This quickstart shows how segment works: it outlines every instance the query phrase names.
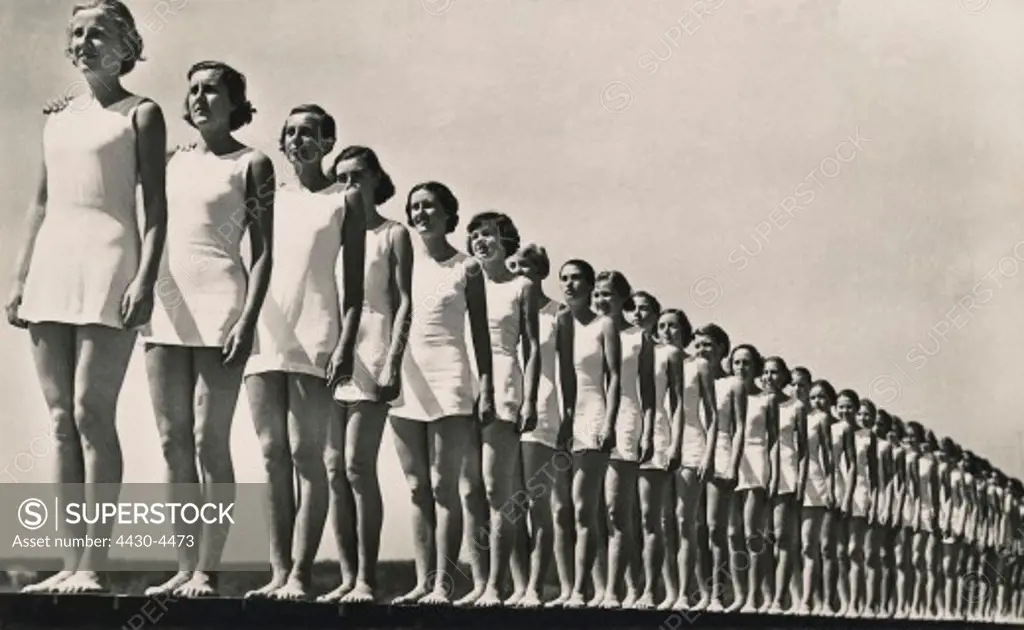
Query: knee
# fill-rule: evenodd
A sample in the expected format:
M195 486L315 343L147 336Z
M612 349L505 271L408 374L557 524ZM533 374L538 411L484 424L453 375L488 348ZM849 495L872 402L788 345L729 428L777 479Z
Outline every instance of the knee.
M864 561L867 557L864 547L860 544L852 541L847 547L847 559L859 563Z
M59 445L70 444L78 445L80 439L78 430L76 426L75 412L71 404L64 407L60 407L56 408L51 411L52 439Z
M108 440L116 435L115 426L110 418L105 417L107 413L105 406L85 398L76 400L73 409L73 421L79 435L86 444Z
M368 461L354 453L349 453L344 465L345 476L351 485L354 491L362 491L372 486L376 487L377 473L377 464L376 460Z
M343 452L338 449L329 447L325 450L324 459L326 473L332 485L336 484L342 481L347 481L346 470L346 464Z
M291 462L291 456L287 444L279 440L273 440L265 437L260 440L261 449L265 467L267 474L272 474L290 468ZM208 458L210 456L209 449L205 446L206 442L197 437L196 442L193 447L201 453L205 453ZM201 450L199 448L201 444L204 446Z
M835 559L842 563L850 561L850 556L851 546L843 541L839 541L837 545L835 545ZM858 548L858 554L859 552L859 546Z
M439 506L452 510L459 509L459 486L457 478L441 475L437 475L436 480L432 486L430 495L435 503Z
M421 509L425 509L433 503L435 495L434 491L429 483L428 479L410 475L407 478L411 503ZM344 479L344 476L338 475L337 479Z
M299 438L292 446L290 454L293 465L296 471L299 475L304 477L325 475L324 453L322 445L318 444L316 440Z
M166 462L172 466L176 464L194 462L196 453L194 437L191 429L186 426L176 425L164 430L161 436L161 449Z
M195 450L197 458L203 469L209 472L222 470L231 466L229 445L227 440L212 437L200 432L195 435ZM287 450L282 447L283 454L287 457Z
M892 560L892 554L887 544L881 544L874 552L877 562L878 562L884 566L888 566Z
M820 545L806 536L801 543L801 554L804 559L809 560L816 559L820 551Z

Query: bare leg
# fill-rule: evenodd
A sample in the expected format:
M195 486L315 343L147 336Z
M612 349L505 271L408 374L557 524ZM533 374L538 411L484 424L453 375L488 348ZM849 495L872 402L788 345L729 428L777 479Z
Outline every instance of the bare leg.
M722 594L723 588L723 573L729 571L731 559L728 550L728 539L730 508L732 501L732 495L731 482L716 478L707 485L707 517L712 558L712 578L711 601L708 610L712 612L719 612L723 610Z
M510 556L510 569L513 585L513 593L505 602L505 606L510 607L520 606L527 593L530 577L531 519L534 501L525 489L524 466L524 443L520 442L518 452L515 456L515 462L512 483L511 519L514 531L512 550ZM539 596L535 602L529 602L526 607L535 607L540 605ZM544 501L548 508L548 517L550 521L550 502L545 494Z
M535 607L541 604L544 582L555 549L553 543L555 535L553 513L556 503L557 484L567 485L568 473L571 469L571 459L565 464L569 456L539 443L521 442L525 482L524 490L530 499L530 519L533 529L529 579L525 594L519 605L527 607ZM559 565L559 576L566 601L571 593L571 583L566 585L566 567ZM525 518L520 524L525 528Z
M376 574L383 520L383 505L378 474L379 452L387 409L387 405L371 402L361 402L349 407L344 450L345 473L354 501L355 528L350 524L341 528L355 534L357 564L358 568L354 588L340 600L344 603L369 603L375 601L377 585Z
M431 481L431 446L428 440L430 423L391 416L397 455L410 490L412 509L412 527L416 576L416 586L408 593L395 599L393 603L397 605L414 604L434 588L435 536L437 526L434 497Z
M591 451L585 451L574 455L574 471L572 491L575 519L576 536L574 585L571 597L564 605L568 608L581 608L586 604L585 595L586 579L592 572L599 542L597 538L599 533L598 520L605 517L599 513L600 498L608 458L607 454Z
M57 447L57 463L56 478L61 501L66 504L70 502L81 503L84 499L85 466L81 438L74 417L75 370L76 356L74 327L61 324L33 324L29 326L34 362L50 418L50 429ZM54 592L59 585L74 574L79 566L83 549L70 548L65 551L63 569L53 576L35 584L24 587L21 592L29 593ZM73 525L64 524L61 534L66 537L84 537L86 529L84 523Z
M938 536L933 533L926 533L925 544L925 558L927 578L926 585L925 614L933 620L937 617L939 609L937 605L942 594L938 589L941 567L941 548L938 543Z
M674 473L668 473L663 486L662 508L660 517L665 549L661 572L664 588L664 597L657 607L658 610L668 611L675 607L680 595L680 587L681 559L680 554L681 530L680 525L683 519L678 515L682 508L679 496L681 490L677 487L681 482L678 475Z
M826 509L821 507L802 507L801 547L803 559L803 600L798 612L802 615L816 614L822 608L821 593L816 586L818 582L817 574L823 545L821 541L823 527L822 522Z
M574 529L573 486L573 459L571 454L565 451L558 451L552 460L552 466L555 478L551 498L551 505L554 528L554 555L560 586L560 594L549 606L563 606L572 596L574 577L575 527Z
M837 537L835 541L836 561L833 566L839 570L835 581L840 602L839 615L846 615L851 609L850 591L850 581L851 569L849 549L849 543L852 531L851 523L852 519L851 515L846 513L839 513L835 522Z
M193 359L197 377L194 405L196 422L196 450L202 475L204 502L225 505L232 503L236 496L235 478L230 446L231 427L242 379L242 366L228 368L224 365L220 348L196 348ZM214 595L217 589L216 574L230 529L230 522L203 523L199 545L198 567L189 580L174 592L181 597L197 597Z
M851 615L856 616L861 615L862 593L861 585L866 574L865 566L866 552L864 541L867 530L866 519L858 517L850 517L850 523L849 538L847 542L850 572L849 580L851 591L847 612Z
M704 574L701 558L702 552L699 539L700 527L705 519L701 518L701 487L697 480L696 471L691 468L684 468L676 481L678 492L678 514L682 532L679 547L679 562L680 591L673 608L684 610L689 609L690 599L693 590L691 578L696 578L699 600L695 608L702 611L710 602L708 587L709 576Z
M195 423L193 401L196 377L194 373L191 348L181 346L147 345L145 356L149 389L164 457L167 467L167 481L170 486L170 501L181 503L198 503L201 496L196 458L194 428ZM146 589L146 595L169 594L189 580L198 563L198 547L181 545L178 549L178 572L166 582ZM172 527L176 536L191 536L193 540L200 540L200 529L197 524L189 524L177 519Z
M135 332L94 325L75 327L76 353L74 396L74 418L82 443L83 460L85 468L85 501L91 504L108 502L116 503L120 493L123 471L122 453L116 427L116 413L119 396L136 337ZM110 547L91 547L84 550L76 573L60 583L57 589L63 593L98 592L104 590L99 582L98 572L106 563ZM100 522L87 525L88 536L93 539L106 539L111 537L113 522Z
M458 607L474 605L486 589L489 573L490 521L483 475L483 455L482 430L478 424L471 428L462 470L460 472L460 491L462 498L462 506L468 556L472 575L473 587L470 592L455 602Z
M665 536L662 523L664 510L662 502L665 497L664 487L670 478L668 472L663 470L640 470L638 482L639 499L643 533L644 590L636 605L639 609L647 610L655 608L655 588L657 576L661 573L665 558L664 540Z
M749 559L749 567L747 575L747 596L745 604L746 612L754 613L768 599L764 587L766 581L764 577L765 573L764 566L768 554L770 537L765 527L765 488L751 488L744 492L745 496L743 508L743 528L745 535L745 546ZM758 603L759 595L763 603Z
M773 520L775 544L774 552L777 559L775 570L775 582L770 611L775 614L781 614L784 609L786 596L791 591L789 587L791 576L791 553L793 538L791 519L793 513L792 506L795 499L794 493L772 497Z
M608 575L604 598L600 605L604 608L619 608L622 604L618 598L619 587L624 586L624 579L633 555L633 518L635 514L636 484L638 465L634 462L619 461L613 459L609 463L605 480L605 493L609 516Z
M746 546L746 538L744 528L746 495L748 491L734 491L732 495L729 507L729 523L728 528L730 560L729 564L732 581L733 599L726 612L736 612L746 606L748 598L752 596L747 590L747 576L752 569L751 557Z
M324 379L304 374L289 374L289 433L292 464L299 478L299 500L295 523L292 570L285 585L273 593L274 599L291 600L303 600L312 598L312 577L313 563L320 544L329 506L329 490L324 459L327 428L334 423L333 416L341 413Z
M838 532L843 516L834 508L828 508L825 513L822 520L821 546L822 556L822 610L826 616L833 616L837 614L837 610L834 605L838 567L839 548L845 546L845 537Z
M946 542L942 562L942 568L944 575L944 602L943 619L949 620L954 619L957 589L957 579L956 570L958 566L958 560L956 542L947 544Z
M357 531L358 516L356 511L354 494L347 471L348 436L353 405L346 403L339 406L338 412L331 415L325 452L325 463L331 500L333 507L329 512L339 557L340 585L317 599L323 603L338 602L353 591L359 566L357 546L361 544ZM424 444L422 451L417 451L424 459L423 471L426 475L426 448ZM417 507L414 503L413 510L415 524ZM405 464L400 453L399 457L405 473ZM421 426L423 430L421 437L425 440L425 427ZM398 440L396 433L396 448L401 449Z
M593 596L587 604L591 608L600 606L604 599L607 588L609 537L609 508L607 504L605 486L607 471L605 469L605 475L602 479L597 498L597 505L596 536L594 540L596 548L591 576L593 587Z
M497 421L483 428L483 474L490 514L490 574L485 592L476 602L476 606L491 607L502 605L500 589L501 583L507 571L515 533L514 525L509 516L517 509L512 494L514 486L513 477L519 452L519 436L513 422Z
M436 568L435 581L431 591L417 602L424 605L446 605L450 603L454 585L452 572L459 570L457 564L463 535L462 526L462 507L459 494L460 476L470 442L468 437L474 429L475 419L467 416L453 416L433 421L429 424L428 442L430 449L430 471L436 515L436 527L434 535L436 552L435 563Z

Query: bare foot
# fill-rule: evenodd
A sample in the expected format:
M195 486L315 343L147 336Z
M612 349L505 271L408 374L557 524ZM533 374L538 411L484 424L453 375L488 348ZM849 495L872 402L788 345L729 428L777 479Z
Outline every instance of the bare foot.
M209 575L203 572L196 572L192 576L186 583L175 589L174 594L179 597L188 598L195 598L210 597L216 595L216 592L212 585L212 581Z
M192 571L178 571L173 577L159 585L151 586L145 589L144 594L150 596L171 593L180 586L184 584L191 578Z
M454 602L454 606L459 607L471 607L475 605L477 601L483 596L486 587L475 587L471 592Z
M741 610L746 604L745 598L736 598L733 603L724 610L725 613L735 613Z
M425 606L446 606L451 605L450 594L445 588L436 588L432 592L419 599L418 604Z
M798 614L802 616L810 616L812 613L811 607L806 604L802 604L798 610Z
M542 604L539 594L536 590L527 590L518 603L518 607L531 609L540 607Z
M637 593L635 588L627 588L626 597L622 601L621 608L626 609L631 609L635 608L638 597Z
M369 585L364 582L358 582L350 592L342 597L340 601L343 604L366 604L373 603L377 600L374 591Z
M480 608L492 608L502 606L502 601L500 597L500 594L497 589L488 587L482 595L475 601L474 606Z
M273 592L284 586L287 580L287 574L282 573L273 575L271 581L262 587L258 589L251 590L245 593L244 598L270 598Z
M597 591L595 589L595 593L592 599L587 603L587 607L591 608L595 608L600 607L603 602L605 598L605 590Z
M314 599L308 586L303 583L299 578L293 576L288 578L284 586L274 591L271 595L272 599L284 601L302 601Z
M563 605L564 608L569 609L579 609L583 608L586 604L584 597L582 593L573 593L567 601Z
M99 577L97 573L93 571L78 571L63 581L56 587L56 591L63 594L72 594L101 593L107 591L99 582Z
M418 584L413 590L406 594L398 597L392 600L392 605L400 606L416 604L427 595L428 591L426 587Z
M780 602L777 601L772 603L770 607L767 611L770 614L781 615L785 613L785 612Z
M707 611L711 613L721 613L725 612L725 608L719 599L715 599L708 605Z
M634 607L639 610L650 610L655 607L653 594L646 590L641 597L634 602Z
M740 608L740 612L743 614L757 614L758 610L754 605L752 601L749 601Z
M353 590L352 584L347 583L343 583L331 591L320 596L315 600L319 603L338 603Z
M562 592L556 599L543 605L546 608L561 608L565 606L572 596L572 592Z
M702 596L699 600L690 610L697 612L703 612L708 610L710 606L711 602L710 598L706 596ZM687 603L684 597L684 607L680 610L686 610L685 604Z
M514 590L510 597L505 600L503 604L506 607L518 607L525 594L525 589L521 590Z
M74 571L66 570L68 571L61 571L50 577L35 584L28 585L21 589L21 593L29 594L34 593L47 593L56 592L59 585L69 578L74 575Z
M622 609L622 604L615 595L611 594L607 594L601 602L600 601L599 607L603 609Z

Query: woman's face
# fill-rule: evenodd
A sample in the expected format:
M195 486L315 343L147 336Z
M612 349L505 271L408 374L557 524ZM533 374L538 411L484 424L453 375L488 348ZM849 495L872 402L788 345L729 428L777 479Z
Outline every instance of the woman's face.
M862 404L857 411L856 416L857 425L863 428L867 428L869 429L873 427L875 423L875 411L870 406Z
M653 303L646 295L633 296L634 308L632 312L633 322L636 326L647 329L657 324L658 320L658 316Z
M221 79L221 72L215 69L206 69L195 72L190 79L189 91L187 100L189 115L192 122L198 129L211 129L230 128L230 118L234 107L225 84Z
M375 206L375 194L379 179L378 174L368 166L362 156L339 161L334 169L335 181L346 189L357 189L367 209Z
M770 361L765 362L762 374L762 383L765 388L773 392L781 392L785 386L788 374L782 368L778 361Z
M101 8L81 10L72 17L69 28L68 49L73 62L80 70L94 75L115 77L120 75L120 69L123 57L135 52L129 49L125 50L126 45L118 22L105 13Z
M595 311L603 315L612 316L622 313L623 298L617 295L614 291L611 280L600 280L594 285L592 296L592 303Z
M509 268L512 272L525 277L536 283L542 282L540 270L531 256L518 254L508 259L508 264Z
M567 302L572 303L579 303L586 300L589 296L591 288L581 269L573 264L566 264L561 269L559 273L559 283L564 296Z
M757 375L756 370L756 360L752 352L746 348L741 348L733 353L731 363L732 373L745 382L752 382Z
M810 403L813 409L827 413L830 409L831 404L828 395L823 387L819 385L811 388L809 396L810 398Z
M482 262L497 260L504 260L506 256L500 240L498 227L495 221L482 221L469 234L470 253Z
M722 353L720 349L709 335L697 334L694 338L694 353L707 361L712 365L719 365L722 361Z
M657 337L664 343L678 347L682 347L682 328L677 313L667 313L660 316L657 321Z
M321 118L313 113L304 112L293 114L285 120L283 132L283 146L286 157L291 164L318 164L325 154L324 148L321 144Z
M409 216L411 225L416 232L422 236L443 236L447 231L447 212L443 209L437 196L431 191L423 187L413 192L409 201Z
M858 405L851 399L845 396L841 396L837 399L836 408L836 415L839 420L854 423L858 408Z
M799 400L808 401L809 399L811 384L810 379L807 374L801 371L795 371L792 376L792 390L795 397Z

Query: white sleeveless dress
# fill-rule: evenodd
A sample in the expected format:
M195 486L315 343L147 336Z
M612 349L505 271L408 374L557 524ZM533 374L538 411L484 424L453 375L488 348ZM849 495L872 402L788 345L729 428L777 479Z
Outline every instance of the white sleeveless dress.
M869 470L869 454L872 447L872 435L870 430L862 429L854 432L854 444L856 475L851 509L853 517L867 518L871 506Z
M655 392L653 425L652 430L653 454L651 459L641 465L641 469L650 470L667 470L671 454L672 442L671 438L673 410L668 390L669 382L669 361L673 348L659 344L654 347L654 388ZM681 405L683 400L676 403Z
M524 377L520 357L522 330L521 306L528 281L519 275L506 282L497 284L485 278L488 324L491 345L495 411L497 419L506 422L517 422L524 395Z
M902 510L902 521L903 527L912 530L917 530L917 524L914 520L914 513L919 499L916 495L920 492L918 488L911 488L912 479L908 477L906 480ZM906 470L918 470L918 454L915 449L903 446Z
M520 441L539 443L553 449L563 447L557 443L562 420L560 408L560 395L557 376L557 350L556 346L557 320L560 306L558 302L552 300L539 309L539 338L541 367L538 388L537 409L538 421L535 429L522 435Z
M834 472L833 476L834 482L836 504L835 509L845 511L844 501L846 496L848 480L846 470L853 462L845 461L847 457L843 440L844 433L847 429L846 423L842 421L835 421L831 426L830 447L832 453L840 453L833 462Z
M704 408L701 398L700 371L698 367L697 358L686 358L683 363L683 411L681 455L681 468L698 469L703 462L707 448L708 436L708 424L709 420L705 418Z
M245 206L249 165L254 153L251 148L244 147L234 152L219 156L207 152L193 151L177 152L167 164L168 225L166 242L155 289L154 311L150 325L143 333L143 341L154 344L200 347L218 347L224 344L231 329L242 314L249 277L240 252L247 210ZM254 343L254 354L259 347Z
M631 328L620 333L621 361L620 379L621 387L621 398L616 421L615 431L616 435L615 446L611 455L612 459L629 462L638 462L640 453L640 440L642 436L643 420L643 413L639 389L640 356L644 341L644 331L640 328Z
M807 476L802 503L806 507L818 507L823 508L827 506L828 489L827 476L822 453L822 441L828 439L826 430L821 427L828 416L820 411L808 413L807 424L808 422L807 433L808 453ZM826 443L823 447L827 448L831 445Z
M716 437L716 445L714 459L715 477L724 480L733 480L732 466L733 410L729 401L731 394L731 390L736 379L734 376L726 376L716 380L715 384L718 421L718 433Z
M124 292L139 271L141 240L136 207L136 190L139 179L136 148L135 111L146 98L133 94L105 109L91 96L77 99L65 109L47 118L43 133L43 155L47 173L47 198L45 214L37 236L18 315L30 323L50 322L77 325L97 324L115 328L124 328L120 312Z
M777 492L779 496L795 493L797 486L797 479L799 471L799 460L797 446L797 437L799 416L802 412L803 404L798 398L790 398L779 405L779 428L777 437L779 453L779 481L777 487Z
M340 385L335 389L334 396L336 400L349 403L376 400L372 394L374 383L379 383L391 347L394 315L397 304L397 286L392 274L392 262L394 255L394 231L403 229L397 222L387 219L379 225L366 231L364 291L364 299L356 341L355 362L352 380ZM343 257L339 257L336 271L339 288L344 275ZM417 257L413 268L420 263Z
M343 245L342 230L346 209L343 185L336 184L316 193L291 185L279 188L276 193L273 249L274 263L269 290L258 317L257 334L261 341L259 349L248 360L245 371L247 375L273 371L280 371L304 374L325 378L328 364L339 339L341 320L339 293L333 268Z
M465 290L469 274L467 253L458 252L443 262L437 262L421 249L416 251L412 277L412 320L407 347L403 357L400 398L392 405L391 416L418 421L431 421L453 416L470 416L474 410L476 384L472 373L466 339L468 314Z
M918 531L932 533L932 518L937 507L934 503L932 494L934 481L932 477L935 465L935 458L930 454L922 454L917 460L920 488L919 496L920 506L918 526Z
M602 338L603 317L598 316L586 326L574 320L573 343L573 357L577 386L573 431L573 451L577 452L598 449L600 436L604 428L606 411L605 402L605 359Z
M768 447L768 422L770 414L770 409L774 402L773 396L766 394L748 396L746 420L744 427L744 443L738 473L737 490L760 488L767 488L770 471Z

